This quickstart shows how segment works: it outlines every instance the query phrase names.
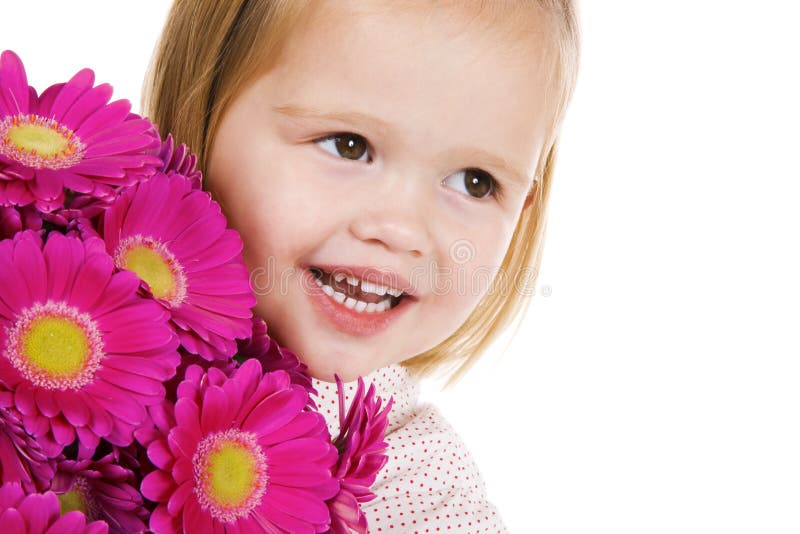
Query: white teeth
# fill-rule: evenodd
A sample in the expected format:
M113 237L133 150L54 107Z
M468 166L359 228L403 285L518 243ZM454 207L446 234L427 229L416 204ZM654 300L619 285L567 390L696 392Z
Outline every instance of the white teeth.
M387 287L380 285L371 283L366 281L362 281L361 286L361 290L365 292L370 292L382 296L387 293Z
M352 298L347 296L343 293L336 291L330 286L323 284L320 280L316 280L316 282L326 294L345 306L358 312L373 313L377 313L386 311L391 307L390 298L388 297L377 303L369 303Z
M402 291L397 289L391 288L387 288L387 292L394 297L398 297L404 292Z
M360 287L362 291L373 293L377 295L382 296L388 293L390 295L394 297L398 297L403 294L403 291L393 288L374 283L369 282L365 280L360 280ZM358 287L359 279L352 277L348 277L348 284Z
M346 278L348 284L355 287L360 287L361 291L372 293L381 296L388 294L394 297L399 297L404 293L401 290L362 280L354 276L350 276L340 272L333 274L333 278L336 282L340 282ZM323 284L320 279L315 278L318 285L323 286Z

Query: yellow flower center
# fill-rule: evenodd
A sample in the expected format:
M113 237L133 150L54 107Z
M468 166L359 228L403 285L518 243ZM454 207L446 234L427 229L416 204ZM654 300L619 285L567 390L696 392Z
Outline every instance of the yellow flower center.
M253 489L256 476L255 467L255 460L250 451L238 444L229 442L210 455L208 462L209 490L219 504L227 507L232 506L238 506L249 496Z
M0 153L10 159L28 167L36 168L61 169L72 167L82 160L85 150L85 146L73 131L53 119L31 114L25 115L8 116L0 122Z
M195 492L202 508L208 510L212 517L224 522L234 522L239 518L246 516L260 503L266 489L266 458L254 434L236 429L230 429L223 432L218 432L208 435L200 442L193 458L195 481Z
M89 345L83 329L65 317L42 316L33 320L23 341L23 350L32 366L37 370L48 375L53 378L72 378L81 372L87 360Z
M81 493L79 489L75 488L63 494L57 496L60 504L61 516L73 511L79 511L85 514L88 508L86 501Z
M176 284L169 264L159 253L147 247L141 246L132 248L128 251L125 257L127 269L134 271L141 279L147 283L151 291L155 297L165 299L173 292Z
M76 476L70 490L62 494L58 494L61 516L73 511L80 511L91 521L100 517L100 512L98 504L92 496L90 486L87 480L84 476Z
M118 246L114 256L116 265L120 268L135 272L147 285L154 297L166 301L173 307L181 304L186 299L186 279L182 267L166 246L153 238L137 235L124 238Z
M21 375L37 386L49 389L78 389L93 381L104 355L102 339L96 324L89 315L63 302L48 301L45 305L38 302L21 312L7 332L6 357Z
M60 133L50 128L36 124L21 124L21 125L10 127L7 133L6 137L19 148L31 152L35 151L39 154L46 157L51 157L56 155L68 148L68 140Z

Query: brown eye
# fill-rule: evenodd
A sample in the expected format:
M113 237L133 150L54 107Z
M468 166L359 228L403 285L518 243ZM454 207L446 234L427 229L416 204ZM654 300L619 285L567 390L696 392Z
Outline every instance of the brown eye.
M483 198L495 193L495 180L491 175L479 169L469 168L454 174L445 179L443 183L449 183L457 189L471 196L478 198Z
M342 133L329 136L315 141L327 151L336 156L353 160L361 160L361 158L368 155L368 145L366 140L360 135L347 133Z

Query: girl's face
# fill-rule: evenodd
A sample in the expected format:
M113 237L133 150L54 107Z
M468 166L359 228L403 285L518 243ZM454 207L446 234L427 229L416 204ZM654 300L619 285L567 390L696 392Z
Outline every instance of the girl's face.
M505 36L497 25L488 30L464 13L441 7L414 11L377 2L340 1L321 4L289 40L279 64L240 92L224 113L209 156L207 183L245 243L244 255L259 302L254 312L265 319L272 337L298 354L315 378L333 382L333 372L348 381L386 365L406 360L439 344L462 324L489 288L507 250L542 151L550 112L545 103L550 65L544 58L545 36L532 32L522 41ZM400 299L353 287L335 275L348 274L406 292ZM318 286L312 266L322 268L325 287ZM531 13L531 29L542 29L543 21ZM381 311L387 296L394 307Z

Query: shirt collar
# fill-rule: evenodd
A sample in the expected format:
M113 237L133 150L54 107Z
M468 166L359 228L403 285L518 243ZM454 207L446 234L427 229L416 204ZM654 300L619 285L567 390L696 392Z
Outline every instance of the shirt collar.
M375 394L382 399L381 407L385 406L391 396L394 400L388 419L387 435L402 426L414 415L420 393L420 384L418 380L412 377L407 369L399 364L392 364L369 373L363 377L366 393L371 383L375 385ZM332 438L336 438L339 432L339 412L337 388L335 382L327 382L312 378L313 387L320 393L315 400L321 413L325 418ZM344 409L346 414L357 389L358 380L343 383L344 389L345 405Z

